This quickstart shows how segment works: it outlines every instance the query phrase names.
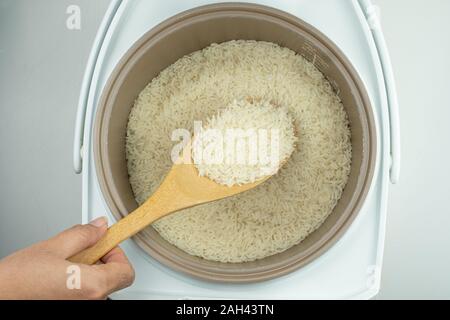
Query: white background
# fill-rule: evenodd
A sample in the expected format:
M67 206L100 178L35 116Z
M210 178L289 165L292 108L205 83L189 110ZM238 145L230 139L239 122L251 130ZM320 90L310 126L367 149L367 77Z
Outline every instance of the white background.
M81 177L73 174L71 154L77 99L88 54L98 26L108 4L109 0L47 0L43 1L19 0L0 0L0 258L18 249L48 237L67 227L80 222L81 216ZM400 183L390 189L386 245L381 292L378 298L384 299L431 298L450 298L450 124L450 0L374 0L380 6L382 23L391 55L399 93L402 133L402 171ZM66 9L69 4L78 4L82 11L82 30L70 31L65 27Z

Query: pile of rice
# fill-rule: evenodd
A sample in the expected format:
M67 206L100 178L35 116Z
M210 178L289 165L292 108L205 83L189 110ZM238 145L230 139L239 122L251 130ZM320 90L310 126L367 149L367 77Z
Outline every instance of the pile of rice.
M140 205L155 191L172 165L171 151L174 144L171 140L172 130L185 127L193 132L194 120L206 120L236 100L250 96L264 99L286 107L294 119L298 138L297 148L279 173L255 189L234 197L184 210L163 218L152 225L165 239L185 252L210 260L236 263L256 260L284 251L299 243L320 226L332 211L340 197L348 179L351 163L351 146L349 125L347 115L339 98L323 75L308 61L294 52L272 43L252 41L232 41L220 44L214 44L202 50L182 58L166 69L143 90L137 99L130 115L127 132L126 152L130 182L137 201Z
M297 139L295 135L294 121L285 107L276 105L269 101L256 98L249 97L242 100L234 100L231 104L209 119L199 132L195 134L193 142L193 155L194 163L198 170L200 176L205 176L222 185L232 186L252 183L277 173L283 164L293 153Z

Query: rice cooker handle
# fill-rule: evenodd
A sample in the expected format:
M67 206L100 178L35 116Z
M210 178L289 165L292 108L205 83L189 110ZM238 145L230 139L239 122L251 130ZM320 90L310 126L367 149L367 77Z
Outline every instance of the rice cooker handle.
M401 153L400 128L399 111L398 100L394 76L392 70L392 66L385 39L382 32L378 11L378 7L372 4L371 0L358 0L365 15L372 33L375 44L379 55L383 73L386 91L390 124L390 148L391 160L390 177L391 183L395 184L398 183L400 175Z
M96 36L88 61L82 83L79 99L75 127L73 151L73 163L74 169L77 174L81 173L82 169L83 147L83 141L86 112L88 105L93 102L89 95L90 90L95 91L95 88L91 88L97 84L93 80L95 67L99 59L100 51L112 21L118 9L122 2L122 0L113 0L110 4L103 19Z

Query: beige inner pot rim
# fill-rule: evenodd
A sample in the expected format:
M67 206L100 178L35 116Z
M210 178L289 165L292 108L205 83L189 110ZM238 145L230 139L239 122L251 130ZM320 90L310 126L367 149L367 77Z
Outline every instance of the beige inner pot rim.
M366 197L374 174L376 150L376 138L374 121L369 100L363 85L356 72L341 51L327 38L314 28L294 16L272 8L257 5L228 3L204 6L182 13L167 20L144 35L121 59L104 88L94 125L94 157L101 190L108 206L115 218L119 219L137 207L129 184L124 150L126 126L129 112L138 93L162 70L186 54L201 49L214 42L222 42L234 39L261 40L275 42L302 54L310 60L317 59L317 66L332 82L339 92L348 113L352 131L353 157L354 161L348 183L338 204L324 224L301 243L284 252L253 262L230 264L209 261L190 255L168 243L152 228L147 229L132 238L142 249L158 261L171 268L201 279L221 282L244 283L267 280L284 275L309 263L337 242L357 215Z

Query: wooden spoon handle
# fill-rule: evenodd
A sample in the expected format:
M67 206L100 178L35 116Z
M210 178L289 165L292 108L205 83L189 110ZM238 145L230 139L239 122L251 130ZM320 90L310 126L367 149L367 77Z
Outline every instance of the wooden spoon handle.
M93 246L85 250L70 258L69 261L76 263L89 264L93 264L123 241L131 237L158 219L176 211L204 203L228 197L251 189L267 180L268 177L255 183L232 187L228 187L220 185L204 177L199 177L198 173L193 164L181 164L174 165L161 185L153 195L141 206L109 228L105 236Z
M168 176L158 189L144 204L109 228L105 236L93 246L69 258L71 262L91 265L97 262L106 254L118 245L123 241L133 236L148 226L152 223L168 214L190 205L191 199L185 197L177 190L177 186L173 182L173 169Z
M68 260L72 262L91 265L97 262L105 255L123 241L133 236L153 222L163 216L158 210L145 212L145 209L149 209L145 207L143 209L140 208L120 220L109 228L104 237L93 246L75 255Z

